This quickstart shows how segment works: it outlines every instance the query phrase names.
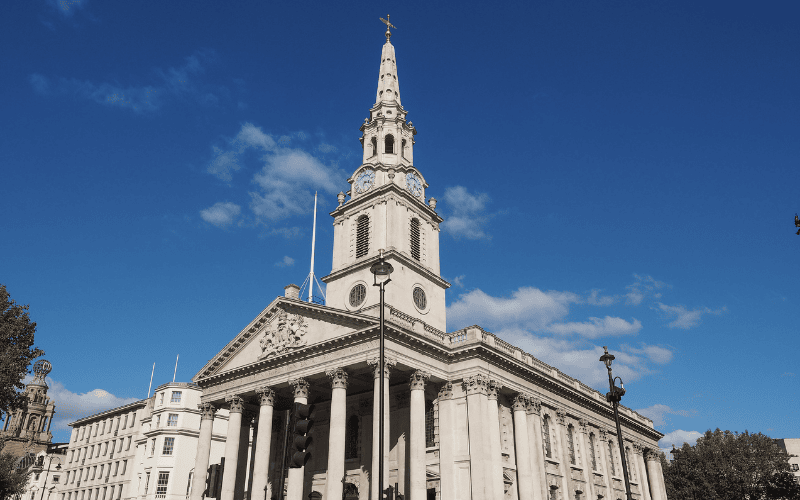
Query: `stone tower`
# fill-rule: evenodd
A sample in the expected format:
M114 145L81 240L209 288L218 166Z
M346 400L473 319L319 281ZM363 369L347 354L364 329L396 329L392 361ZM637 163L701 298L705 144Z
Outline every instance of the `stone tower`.
M36 453L42 450L46 450L53 437L49 430L56 404L47 397L48 388L45 379L52 368L51 363L45 360L40 360L33 364L34 379L26 385L27 406L13 412L7 417L0 435L0 440L4 441L5 445L2 451L17 456L22 456L28 453Z
M439 253L439 224L444 220L436 213L436 199L426 200L425 190L428 186L421 171L415 167L413 153L416 131L401 103L395 49L390 40L391 34L387 26L385 43L382 49L376 100L360 129L363 152L362 162L347 181L351 186L348 193L339 193L339 205L331 214L334 218L333 270L323 280L327 285L327 306L354 311L378 304L379 298L369 268L381 251L393 267L392 285L386 288L386 303L440 330L445 330L445 291L450 285L440 276Z

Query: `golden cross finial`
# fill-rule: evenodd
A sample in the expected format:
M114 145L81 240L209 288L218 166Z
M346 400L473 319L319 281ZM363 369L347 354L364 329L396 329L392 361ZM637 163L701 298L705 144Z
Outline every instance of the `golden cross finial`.
M387 14L387 18L385 21L383 18L379 18L381 22L382 22L387 25L387 30L385 34L386 35L387 43L391 37L390 28L394 28L397 29L395 26L390 23L389 18L390 20L390 15Z

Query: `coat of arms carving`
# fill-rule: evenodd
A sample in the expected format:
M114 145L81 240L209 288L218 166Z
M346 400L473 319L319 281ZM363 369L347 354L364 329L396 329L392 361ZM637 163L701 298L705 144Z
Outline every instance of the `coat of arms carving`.
M280 308L276 318L270 325L260 341L262 352L258 359L267 358L273 355L281 354L291 349L295 349L305 346L307 342L305 338L307 327L304 317L298 314L291 314Z

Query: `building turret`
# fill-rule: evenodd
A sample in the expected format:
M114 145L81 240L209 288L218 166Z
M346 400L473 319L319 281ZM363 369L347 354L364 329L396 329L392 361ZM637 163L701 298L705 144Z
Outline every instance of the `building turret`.
M55 404L47 395L46 375L53 369L51 363L45 360L40 360L33 364L34 379L25 386L25 393L27 397L27 406L11 413L7 417L0 435L6 444L2 451L18 456L47 449L48 444L52 441L52 434L50 430L51 421L55 412Z

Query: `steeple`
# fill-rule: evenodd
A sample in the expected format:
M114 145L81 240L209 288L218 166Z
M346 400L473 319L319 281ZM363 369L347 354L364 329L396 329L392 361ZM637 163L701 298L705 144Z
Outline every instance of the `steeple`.
M401 104L394 46L390 42L392 24L388 20L380 19L387 25L386 40L382 48L377 94L369 116L360 127L363 152L362 162L347 181L351 186L349 192L339 194L339 205L331 214L334 218L334 244L331 274L321 280L327 284L326 305L354 311L375 307L379 295L370 284L374 280L368 268L382 252L386 260L394 266L391 286L386 289L386 302L403 313L420 319L435 329L445 330L445 309L444 290L450 286L439 274L439 224L443 220L436 212L436 199L426 199L427 184L421 172L415 167L413 153L416 131L411 122L406 121L407 112Z

